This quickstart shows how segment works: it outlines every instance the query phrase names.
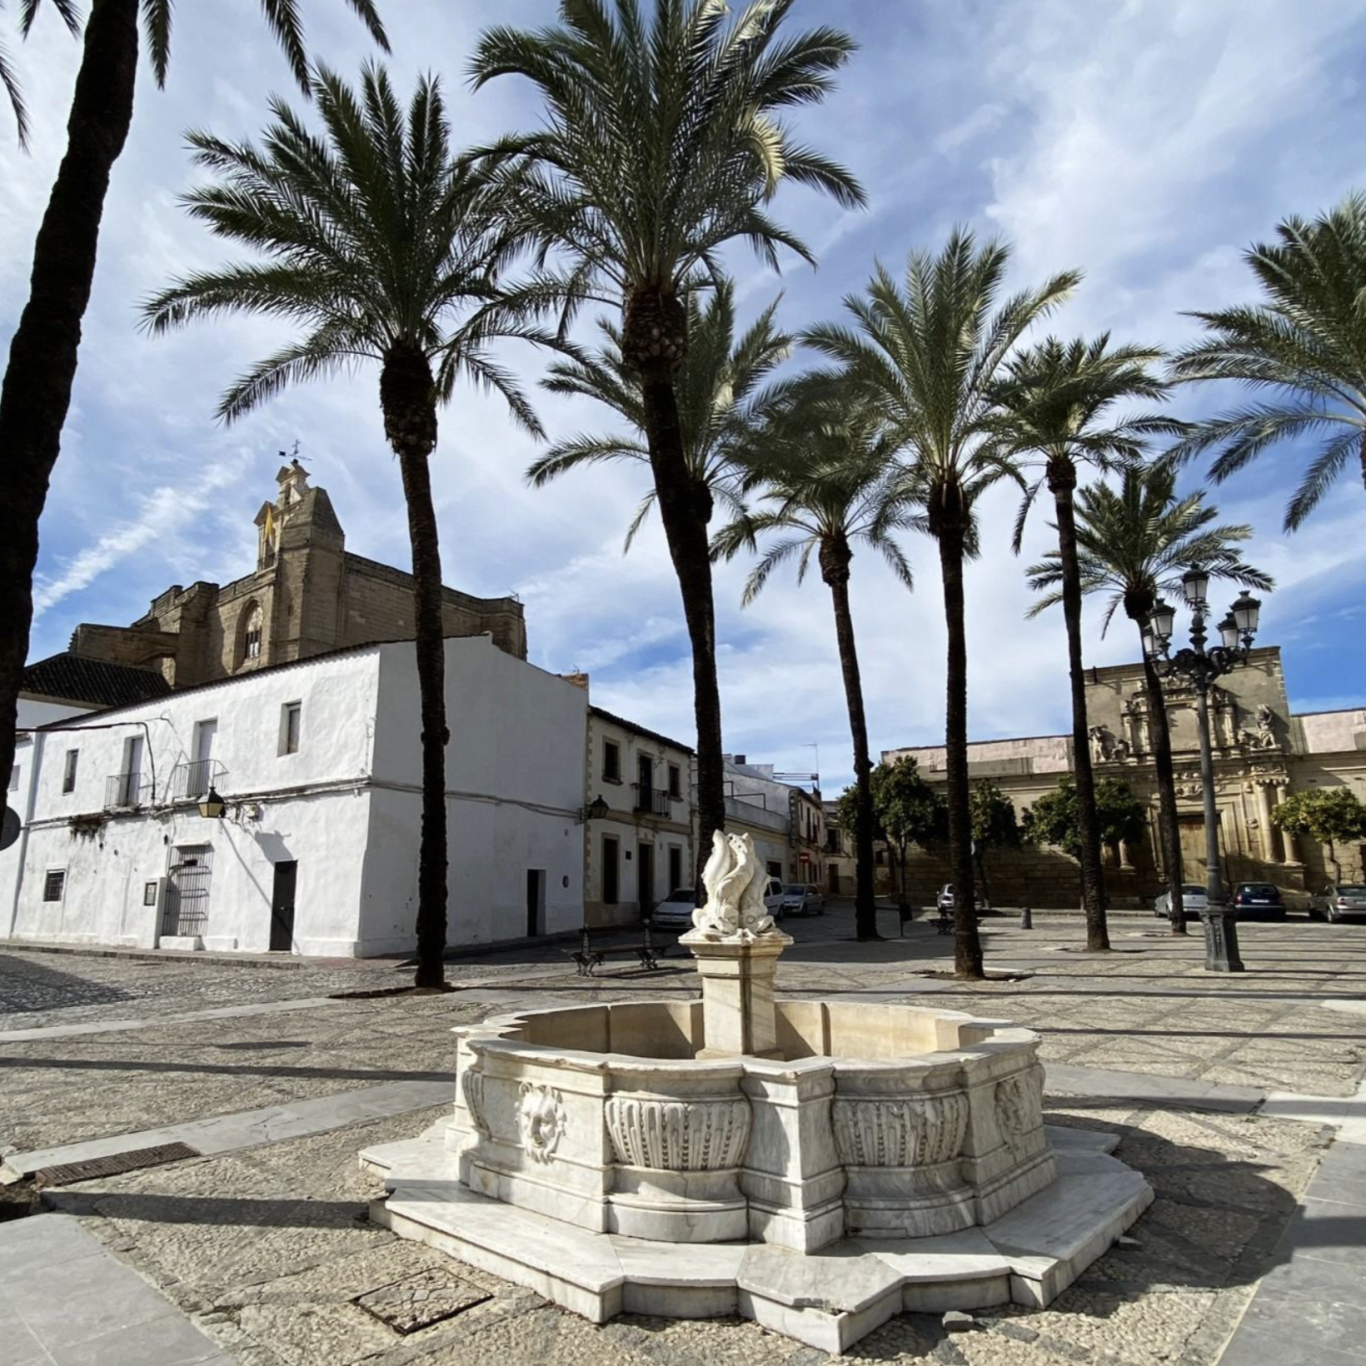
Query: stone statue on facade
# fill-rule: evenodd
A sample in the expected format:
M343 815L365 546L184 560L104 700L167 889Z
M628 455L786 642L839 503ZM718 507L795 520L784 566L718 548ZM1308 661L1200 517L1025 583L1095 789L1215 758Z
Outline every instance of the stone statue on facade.
M1093 762L1105 762L1111 760L1111 737L1107 727L1101 725L1097 725L1089 728L1087 733L1091 743L1091 755Z
M1132 757L1132 747L1128 739L1121 737L1115 742L1111 757L1115 762L1124 762Z
M720 830L713 833L713 850L703 870L702 879L707 895L706 903L693 913L694 932L707 940L749 942L776 928L764 905L766 874L754 850L752 838L749 834L728 836Z
M1275 731L1275 717L1271 708L1266 704L1260 704L1257 710L1257 746L1264 749L1278 748L1278 741Z

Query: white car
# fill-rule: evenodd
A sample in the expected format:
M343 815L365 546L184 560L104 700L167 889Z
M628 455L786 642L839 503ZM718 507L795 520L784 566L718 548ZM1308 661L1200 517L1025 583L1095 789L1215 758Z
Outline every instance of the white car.
M1196 918L1208 905L1206 888L1196 884L1182 884L1182 891L1184 918ZM1154 912L1158 918L1170 918L1170 892L1164 892L1155 899Z
M675 929L681 932L689 930L693 927L693 913L697 905L695 888L683 887L674 890L663 900L656 905L650 917L652 927L660 929ZM783 886L776 878L770 877L765 882L764 904L766 913L776 919L782 917Z

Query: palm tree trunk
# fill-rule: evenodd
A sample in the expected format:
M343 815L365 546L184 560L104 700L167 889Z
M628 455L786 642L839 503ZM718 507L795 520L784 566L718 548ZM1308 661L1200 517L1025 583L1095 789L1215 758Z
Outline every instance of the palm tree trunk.
M1062 585L1062 601L1068 648L1073 740L1074 782L1078 800L1079 860L1088 952L1110 950L1106 913L1104 879L1095 797L1095 787L1089 743L1081 635L1082 595L1077 548L1073 494L1077 476L1072 460L1055 458L1048 463L1048 484L1054 496Z
M4 493L0 500L0 774L8 774L13 763L17 697L27 654L32 616L32 578L38 555L38 528L71 399L84 314L91 294L103 208L112 168L124 146L132 117L138 50L138 0L95 0L85 27L83 52L68 120L68 142L36 240L28 299L13 337L0 396L0 451L4 464ZM0 790L0 813L6 798Z
M878 939L873 880L873 830L874 818L871 785L871 767L866 720L854 631L848 591L850 550L840 539L823 541L820 555L823 578L831 591L837 638L851 731L856 782L856 874L855 927L858 940Z
M937 530L947 631L946 762L949 857L954 896L955 976L978 981L984 977L982 951L976 923L967 755L967 690L965 612L963 584L964 528L955 518Z
M444 988L444 956L447 940L448 835L444 752L449 739L444 699L444 635L442 619L442 578L438 532L431 490L429 462L437 437L435 385L427 358L417 346L399 345L386 353L381 376L381 398L386 434L399 460L408 517L415 595L415 646L420 705L422 764L421 830L418 875L417 950L416 987L434 989Z
M1159 804L1159 834L1168 887L1171 933L1181 935L1187 934L1184 914L1182 857L1176 799L1174 769L1165 700L1153 660L1144 657L1144 675L1150 734L1152 739Z
M694 704L697 735L698 813L697 882L710 849L712 833L725 827L725 811L720 700L717 676L715 629L710 552L707 528L712 509L710 491L692 476L687 467L672 374L661 366L642 370L642 396L648 444L658 506L681 593L693 660Z

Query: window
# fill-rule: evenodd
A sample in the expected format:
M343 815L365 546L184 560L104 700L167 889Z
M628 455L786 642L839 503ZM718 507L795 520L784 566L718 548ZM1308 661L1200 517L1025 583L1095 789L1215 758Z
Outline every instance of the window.
M21 771L21 766L17 763L12 765L9 776L8 785L8 791L14 792L19 790Z
M668 764L668 795L672 798L681 798L681 771L678 764Z
M68 794L74 791L76 780L79 749L70 749L65 752L65 758L61 793Z
M263 633L263 614L259 603L254 602L244 611L242 619L242 632L241 663L259 660L261 656Z
M621 757L620 746L616 741L604 740L602 777L605 782L621 783Z
M46 871L43 890L43 902L59 902L63 900L66 869L50 869Z
M283 704L281 717L279 754L284 755L298 753L300 742L302 705L299 700Z
M683 881L682 864L682 849L678 846L669 846L668 853L668 881L670 888L680 887Z

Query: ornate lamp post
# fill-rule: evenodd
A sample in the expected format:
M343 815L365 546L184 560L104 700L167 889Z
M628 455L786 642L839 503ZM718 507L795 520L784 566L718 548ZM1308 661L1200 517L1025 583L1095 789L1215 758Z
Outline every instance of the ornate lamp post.
M1183 593L1192 615L1190 646L1169 654L1175 614L1171 606L1160 600L1150 614L1145 641L1152 655L1166 661L1165 677L1188 680L1196 692L1206 850L1206 878L1207 910L1205 914L1207 969L1218 971L1243 971L1238 952L1234 916L1226 904L1220 857L1208 704L1210 688L1217 678L1246 663L1259 620L1260 602L1244 590L1219 625L1220 643L1206 650L1209 574L1194 568L1182 576Z

